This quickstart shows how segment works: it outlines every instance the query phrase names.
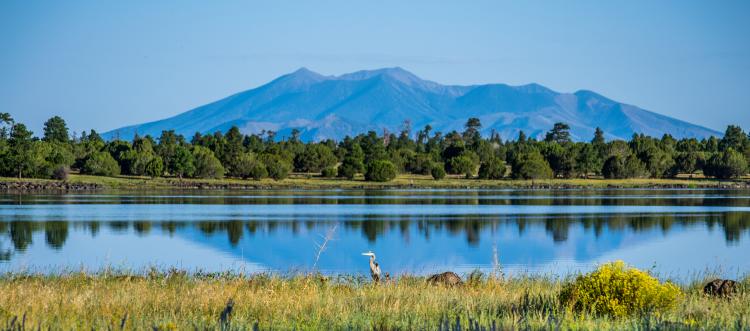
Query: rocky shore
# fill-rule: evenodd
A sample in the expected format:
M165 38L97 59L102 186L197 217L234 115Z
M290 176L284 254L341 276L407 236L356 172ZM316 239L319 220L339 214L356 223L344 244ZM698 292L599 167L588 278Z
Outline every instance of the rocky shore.
M0 182L0 191L18 191L22 192L35 191L58 191L62 192L73 191L95 191L104 189L105 187L99 184L93 183L82 183L76 182L76 183L64 181L42 181L38 182L24 181L14 181L12 182Z

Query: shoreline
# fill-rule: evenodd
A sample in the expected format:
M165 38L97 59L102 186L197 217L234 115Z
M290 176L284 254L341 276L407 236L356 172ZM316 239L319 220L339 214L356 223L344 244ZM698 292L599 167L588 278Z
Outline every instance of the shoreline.
M420 189L509 189L552 190L583 189L750 189L750 180L745 179L733 180L720 180L700 178L654 179L562 179L540 180L516 180L512 179L492 180L468 179L457 177L434 180L430 176L402 175L390 182L369 182L359 179L352 180L316 177L298 174L280 181L265 179L260 181L236 179L219 179L215 180L199 179L158 178L154 179L142 177L108 177L75 175L64 181L41 179L23 179L0 177L0 192L30 193L35 192L93 192L147 190L213 191L230 190L318 189L341 190L349 189L356 190L371 189L375 190Z
M440 180L434 180L428 176L419 176L409 175L401 176L390 182L369 182L362 180L352 180L310 177L300 175L279 181L265 180L220 179L216 180L195 179L158 178L154 179L140 177L108 177L73 175L66 181L39 179L0 178L0 191L10 192L59 191L71 191L154 190L249 190L298 189L329 189L333 190L350 189L375 189L379 190L398 189L537 189L541 190L572 189L744 189L750 189L750 180L681 179L572 179L526 180L505 179L501 180L487 180L456 178L448 178Z

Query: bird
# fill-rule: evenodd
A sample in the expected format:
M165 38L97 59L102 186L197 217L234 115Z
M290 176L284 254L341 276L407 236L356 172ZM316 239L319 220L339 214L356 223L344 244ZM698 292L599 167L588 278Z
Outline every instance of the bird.
M380 281L381 275L381 271L379 265L375 260L376 258L375 254L371 251L367 252L361 254L370 257L369 262L371 276L374 282L377 283Z
M427 279L427 282L433 285L441 284L447 286L453 286L462 285L463 283L460 277L456 273L448 271L450 272L445 272L432 275Z

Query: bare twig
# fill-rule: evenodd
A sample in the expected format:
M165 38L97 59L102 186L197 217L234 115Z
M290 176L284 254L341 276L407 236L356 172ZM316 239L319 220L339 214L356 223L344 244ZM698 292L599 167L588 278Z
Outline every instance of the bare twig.
M335 233L335 231L339 223L335 223L332 227L327 230L326 234L323 238L323 242L320 244L315 243L318 249L317 250L315 261L313 265L313 269L317 269L317 264L319 260L321 255L325 250L327 247L329 241L332 240Z

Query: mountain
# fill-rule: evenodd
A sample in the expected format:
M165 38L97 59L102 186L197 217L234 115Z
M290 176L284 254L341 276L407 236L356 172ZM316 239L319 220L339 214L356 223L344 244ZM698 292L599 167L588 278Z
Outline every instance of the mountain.
M270 130L276 131L278 138L288 137L292 129L299 129L303 140L341 139L347 135L354 135L372 130L381 134L385 128L391 132L398 131L406 119L416 131L429 123L435 131L463 130L464 124L469 117L479 117L483 126L482 133L486 135L495 130L505 139L515 139L521 129L530 137L541 138L557 121L570 124L572 138L576 140L591 140L596 127L602 128L609 139L628 139L636 132L658 137L668 132L677 138L720 136L719 132L612 100L591 91L582 90L574 93L560 93L537 84L515 86L496 84L464 86L444 85L422 79L403 69L397 67L362 71L336 76L325 76L303 68L278 78L262 86L232 95L217 101L162 120L120 128L104 133L105 138L132 139L135 133L158 137L162 130L173 130L190 138L195 132L208 133L225 131L235 125L247 134Z

